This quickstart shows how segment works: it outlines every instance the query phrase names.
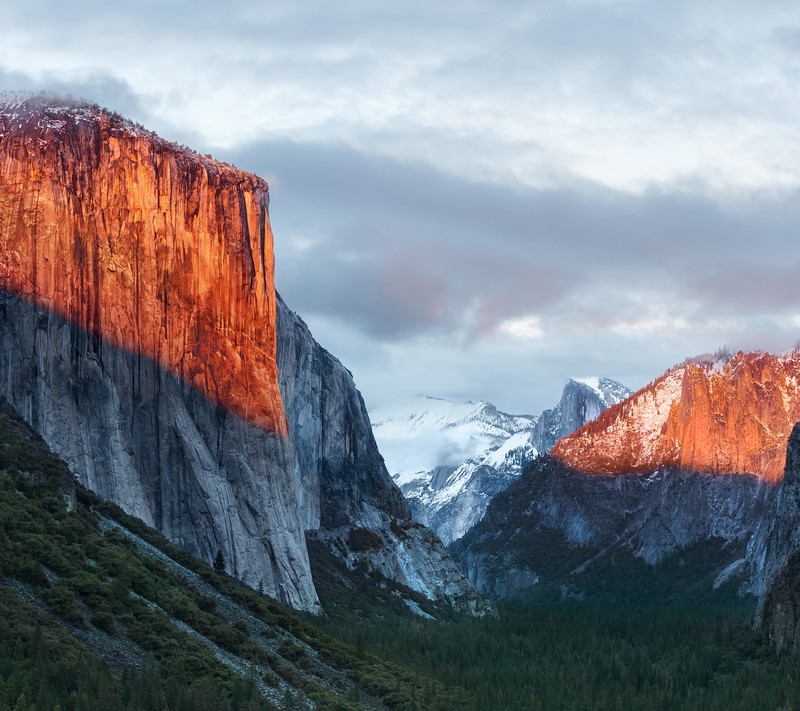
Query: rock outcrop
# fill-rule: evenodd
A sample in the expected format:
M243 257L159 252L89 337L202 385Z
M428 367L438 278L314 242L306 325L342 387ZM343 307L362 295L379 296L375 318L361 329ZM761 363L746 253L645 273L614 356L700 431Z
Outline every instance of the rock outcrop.
M288 439L254 425L219 406L152 360L110 345L54 313L5 292L0 292L0 392L68 464L83 484L145 521L198 557L210 562L217 550L222 550L231 574L296 608L316 609L318 602L311 578L293 471L293 453Z
M566 381L559 402L552 408L544 411L538 418L534 436L534 442L539 452L550 453L557 441L571 434L588 423L596 419L605 410L630 396L632 391L617 381L604 377L588 379L579 379L571 378Z
M732 579L740 584L747 569L746 546L768 503L773 488L751 475L722 476L664 469L650 475L588 475L573 470L554 458L541 457L515 482L492 501L483 520L449 549L461 568L481 592L493 598L526 597L544 589L570 595L603 594L638 596L663 593L676 580L660 579L657 574L671 566L686 588L704 594Z
M375 441L366 408L349 371L332 355L316 342L305 323L278 298L278 360L281 390L286 410L290 436L296 452L295 473L301 493L301 510L306 530L327 529L350 525L370 528L378 525L387 516L400 519L410 519L410 511L400 491L391 481Z
M770 482L778 482L782 476L785 448L792 426L800 417L800 353L795 352L782 356L759 353L739 353L731 358L715 357L695 359L672 369L622 402L607 410L594 421L556 444L551 454L582 472L611 474L652 472L661 467L716 473L752 473Z
M304 324L279 301L274 286L267 185L260 179L177 146L100 109L81 105L59 106L31 99L0 102L0 391L86 484L208 562L221 549L231 574L296 608L319 610L306 547L305 529L316 530L346 559L350 530L371 530L384 543L359 561L408 587L465 610L479 611L486 606L430 532L414 529L403 497L389 478L373 440L366 410L347 370L314 341Z
M756 614L756 625L764 628L777 648L800 652L800 422L793 428L787 447L784 479L778 489L773 505L761 525L761 530L754 536L749 549L749 559L755 571L755 592L759 593L759 602Z

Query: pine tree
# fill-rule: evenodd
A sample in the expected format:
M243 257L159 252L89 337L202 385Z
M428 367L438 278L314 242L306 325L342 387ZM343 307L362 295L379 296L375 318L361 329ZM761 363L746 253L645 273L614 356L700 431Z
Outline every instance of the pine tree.
M218 549L215 556L213 563L213 567L216 571L220 572L224 572L226 568L225 560L222 551Z

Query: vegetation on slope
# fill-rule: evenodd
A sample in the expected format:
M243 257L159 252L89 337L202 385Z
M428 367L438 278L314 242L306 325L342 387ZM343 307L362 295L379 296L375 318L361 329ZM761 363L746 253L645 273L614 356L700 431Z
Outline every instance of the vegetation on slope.
M309 543L317 587L328 614L324 619L302 618L192 558L144 525L74 484L63 462L49 453L39 438L9 412L0 409L0 656L0 708L14 711L116 709L241 710L282 708L504 711L610 709L705 710L800 709L800 685L794 682L797 657L773 654L761 636L750 629L748 604L732 598L679 603L672 585L663 594L622 606L610 598L585 602L548 600L500 606L500 619L446 619L441 612L384 581L349 572L316 540ZM410 611L408 600L439 619L428 619Z
M41 439L4 406L0 412L0 588L4 614L0 627L0 708L81 710L86 709L229 710L314 708L341 711L364 708L403 710L451 709L451 693L440 684L350 648L302 621L297 615L196 560L135 519L76 485L64 463L49 452ZM423 690L430 690L432 705L421 707L416 700Z
M615 710L736 711L800 709L800 685L797 680L798 657L775 654L765 637L751 628L754 599L739 599L732 586L723 586L710 595L699 593L709 586L693 586L683 568L699 569L707 552L700 546L685 551L682 557L651 570L640 571L637 562L625 557L609 562L610 576L591 599L565 599L550 588L534 599L499 604L499 619L428 619L413 617L388 586L377 597L320 547L309 546L316 586L329 617L316 623L331 634L367 652L425 674L462 694L459 708L469 711L556 711ZM631 590L631 580L645 572L639 590Z

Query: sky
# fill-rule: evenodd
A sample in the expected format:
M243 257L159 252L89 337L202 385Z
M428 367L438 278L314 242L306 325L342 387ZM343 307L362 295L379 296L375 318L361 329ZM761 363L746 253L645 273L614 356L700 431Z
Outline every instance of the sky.
M785 351L800 343L800 129L800 5L794 1L566 0L547 2L354 2L220 2L0 0L0 89L54 92L87 99L117 111L170 139L263 176L270 186L278 290L320 341L352 371L370 409L422 394L453 399L488 400L507 412L535 414L555 403L567 377L608 376L636 389L688 356L719 349Z

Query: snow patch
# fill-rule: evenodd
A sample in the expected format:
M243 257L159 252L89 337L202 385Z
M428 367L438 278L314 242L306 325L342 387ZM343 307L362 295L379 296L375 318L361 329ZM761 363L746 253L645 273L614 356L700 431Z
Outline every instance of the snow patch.
M603 394L600 388L600 379L597 377L591 377L583 378L573 377L572 380L576 382L581 383L588 386L593 390L603 396Z

